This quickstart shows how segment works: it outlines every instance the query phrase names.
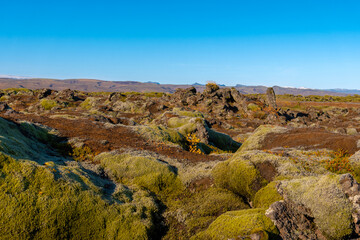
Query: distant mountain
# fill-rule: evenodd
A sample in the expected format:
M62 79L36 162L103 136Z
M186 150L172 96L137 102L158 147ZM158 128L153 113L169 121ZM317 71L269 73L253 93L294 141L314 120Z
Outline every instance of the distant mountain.
M343 93L349 95L357 94L360 95L360 90L354 89L328 89L325 91L329 91L339 93Z
M68 79L64 80L39 78L26 78L10 76L0 78L0 89L11 88L21 88L38 89L47 88L59 90L69 89L92 92L128 92L132 91L139 92L162 92L173 93L179 88L187 88L193 86L199 91L203 91L205 89L205 85L197 83L191 85L161 84L157 82L147 82L125 81L108 81L93 79ZM276 94L311 95L321 95L344 96L354 94L360 94L360 90L333 89L327 90L323 90L300 88L274 86L274 90ZM237 84L235 88L244 94L252 94L265 93L267 88L266 86L248 86ZM220 87L224 87L224 85L220 85Z
M0 73L0 80L1 78L16 79L28 79L29 77L16 76L12 75L1 75Z

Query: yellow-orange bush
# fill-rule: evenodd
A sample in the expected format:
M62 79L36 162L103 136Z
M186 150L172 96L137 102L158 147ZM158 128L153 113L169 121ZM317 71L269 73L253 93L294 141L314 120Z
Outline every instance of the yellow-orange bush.
M200 140L196 135L195 133L190 134L190 132L186 137L186 139L189 144L189 151L193 153L203 154L203 152L198 148L198 144L200 141Z
M330 171L336 173L340 174L343 173L353 172L349 159L350 155L348 152L342 149L338 149L340 150L334 151L331 155L331 160L329 160L325 161L325 168Z

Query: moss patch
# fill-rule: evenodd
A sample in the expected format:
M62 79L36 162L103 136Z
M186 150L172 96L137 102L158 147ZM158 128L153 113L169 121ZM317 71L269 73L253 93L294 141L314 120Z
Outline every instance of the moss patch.
M54 137L50 132L50 130L26 122L22 122L20 125L6 120L0 117L0 151L13 157L19 159L31 159L40 163L46 162L51 155L53 159L57 154L50 148L45 144L52 141Z
M186 147L186 140L184 136L177 131L163 126L159 126L152 125L148 126L140 126L134 127L135 131L136 131L142 136L150 141L153 141L167 143L173 143L178 145L184 148Z
M177 239L180 235L184 238L188 239L198 232L204 230L220 215L228 211L242 209L247 209L248 207L241 198L229 191L217 188L210 188L200 192L190 193L188 192L180 197L167 203L168 209L165 215L170 227L169 231L165 237L167 239Z
M139 186L147 189L161 196L166 197L170 194L175 194L183 189L182 183L175 173L173 168L167 164L159 161L154 158L150 157L135 156L127 154L103 153L95 157L95 160L100 162L104 169L110 173L118 182L135 184Z
M40 166L33 162L19 161L1 154L0 159L0 225L5 227L0 228L0 233L3 239L102 239L106 238L115 239L147 239L153 228L152 215L157 211L157 207L151 198L146 192L140 191L135 192L129 189L125 191L120 189L115 193L119 196L131 194L131 198L118 198L109 196L109 200L105 200L104 196L86 187L86 183L92 182L89 178L77 174L74 168L68 167L68 177L62 177L56 180L53 170L56 165L50 163L48 168Z
M223 214L219 217L211 224L207 230L198 234L192 238L193 240L212 239L220 240L224 239L238 239L242 237L245 239L250 239L250 235L255 233L259 233L263 237L260 239L269 239L269 235L272 236L278 234L277 228L274 225L270 219L265 216L263 209L249 209L247 210L231 211Z
M188 111L180 110L179 108L175 108L174 107L173 112L176 114L180 116L188 117L193 118L204 118L204 116L201 112L195 111Z
M86 110L89 110L94 108L99 105L99 103L101 99L94 97L87 97L80 105L80 107Z
M253 203L253 207L258 208L262 208L267 209L273 203L277 201L279 201L283 199L276 189L276 182L271 182L266 186L258 191L255 195Z
M46 110L50 110L55 107L59 105L58 104L57 101L48 99L43 99L40 101L40 105Z
M223 162L221 162L216 165L212 171L212 174L214 178L216 185L223 188L228 189L235 193L250 199L252 199L257 191L267 183L265 179L261 177L258 171L252 163L243 159L239 158L233 158Z
M244 151L260 149L262 141L264 140L267 134L272 133L278 133L285 132L286 130L286 128L276 126L268 125L260 125L248 139L243 143L241 147L238 151Z

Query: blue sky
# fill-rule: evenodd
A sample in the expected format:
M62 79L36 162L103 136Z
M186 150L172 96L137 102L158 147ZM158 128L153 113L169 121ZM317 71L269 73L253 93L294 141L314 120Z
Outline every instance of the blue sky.
M220 84L233 85L240 84L274 86L272 85L318 88L345 88L360 89L360 1L310 1L306 0L264 1L257 0L249 1L194 1L136 1L75 1L36 1L0 0L0 74L34 77L61 78L94 78L108 80L152 81L175 84L214 81Z

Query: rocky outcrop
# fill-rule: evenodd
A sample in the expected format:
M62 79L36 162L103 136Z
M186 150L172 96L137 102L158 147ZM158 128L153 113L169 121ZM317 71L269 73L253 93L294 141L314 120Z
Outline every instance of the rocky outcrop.
M277 108L276 100L276 96L273 88L268 88L266 92L266 96L267 104L271 107L275 109Z
M70 89L67 89L59 91L56 95L56 99L58 100L65 101L76 101L78 99L75 95L75 91Z
M38 98L41 99L45 98L49 96L55 92L55 91L50 89L44 88L43 90L42 88L38 94Z
M308 177L280 182L277 186L277 190L284 200L273 203L265 213L274 223L277 227L283 240L291 239L358 239L360 230L360 186L355 180L351 174L344 174L342 175L325 175L317 177Z
M8 105L8 104L4 102L0 102L0 112L1 112L11 109Z

